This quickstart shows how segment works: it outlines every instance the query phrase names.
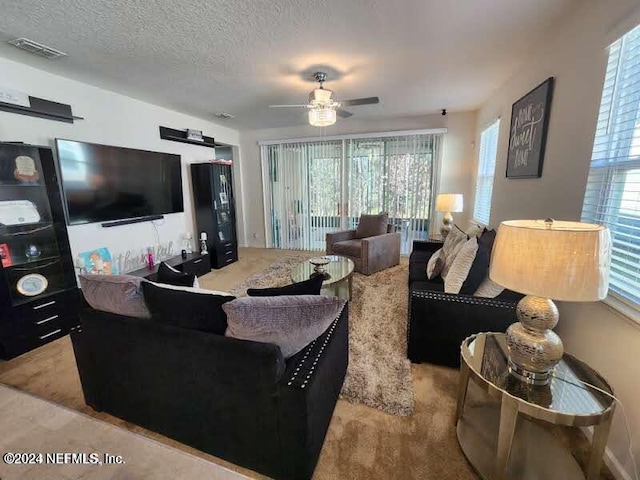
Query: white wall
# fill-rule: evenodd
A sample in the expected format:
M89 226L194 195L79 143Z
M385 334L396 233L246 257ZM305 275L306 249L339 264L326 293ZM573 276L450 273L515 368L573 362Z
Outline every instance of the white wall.
M547 35L547 41L527 57L519 71L484 104L478 113L477 138L483 128L498 116L502 116L497 164L493 192L491 222L494 226L505 219L532 218L580 219L607 59L606 47L628 28L640 22L640 16L635 11L637 0L589 0L574 15ZM637 356L640 351L640 326L601 303L560 305L561 319L557 330L563 339L566 349L591 365L605 376L626 405L633 432L640 432L640 363ZM540 179L509 179L505 178L511 107L518 98L550 76L556 79L543 172ZM627 442L622 417L617 413L609 444L610 450L626 471L631 471L627 448ZM640 461L640 438L635 438L635 455Z
M340 120L333 126L323 129L306 125L298 127L253 130L241 132L241 143L242 156L240 166L242 173L244 217L244 232L239 234L242 244L259 247L265 247L264 210L260 152L258 141L337 135L351 133L362 133L435 128L447 128L449 132L445 136L443 148L439 192L465 193L465 212L453 215L457 224L466 228L469 218L472 178L475 152L474 142L476 122L476 112L450 113L445 117L439 114L381 120L359 120L357 116L346 120Z
M188 164L214 158L214 149L168 141L160 139L158 126L162 125L178 129L190 128L199 130L223 143L239 145L239 135L237 131L200 119L46 72L20 63L0 58L0 85L22 91L34 96L71 105L74 115L86 118L70 124L9 113L0 111L0 141L17 141L54 147L54 138L61 138L178 154L182 156L182 170L185 213L165 215L165 222L157 222L161 243L173 241L175 254L182 249L182 237L185 232L194 232L190 175ZM73 254L106 245L113 254L133 249L140 249L157 243L156 231L150 221L132 225L108 228L93 224L68 227Z

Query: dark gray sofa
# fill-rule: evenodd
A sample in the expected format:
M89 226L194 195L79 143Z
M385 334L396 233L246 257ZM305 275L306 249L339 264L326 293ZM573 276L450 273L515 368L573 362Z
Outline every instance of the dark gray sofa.
M408 345L408 358L415 363L426 362L453 367L460 367L460 347L463 340L473 334L486 331L504 332L510 324L516 322L515 308L522 295L507 289L496 298L484 298L468 295L444 293L444 285L441 278L429 280L426 274L426 264L433 253L442 247L442 243L434 242L414 241L409 266L409 303L407 339Z
M346 372L348 361L348 305L323 334L293 357L285 361L278 346L271 344L240 340L209 333L164 325L146 320L97 311L87 306L80 313L80 327L71 332L71 337L86 403L99 411L103 411L174 439L208 453L275 478L290 479L309 479L313 474Z

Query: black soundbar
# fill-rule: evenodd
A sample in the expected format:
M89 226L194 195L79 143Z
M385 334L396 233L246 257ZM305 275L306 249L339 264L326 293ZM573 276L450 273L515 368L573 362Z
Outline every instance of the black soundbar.
M101 226L106 228L119 226L137 223L152 221L162 219L164 218L164 215L152 215L154 216L149 216L133 218L121 220L106 222L102 223Z

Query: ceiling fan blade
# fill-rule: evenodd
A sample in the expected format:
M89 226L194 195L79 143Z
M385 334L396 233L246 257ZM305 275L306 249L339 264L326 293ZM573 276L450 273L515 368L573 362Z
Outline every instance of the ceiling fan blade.
M306 104L298 104L296 105L269 105L269 108L284 108L299 107L303 107L307 108L309 106Z
M356 106L374 104L378 104L380 100L379 101L379 97L366 97L368 98L363 98L348 100L340 101L341 105L344 106Z
M341 117L342 118L348 118L354 115L350 112L342 109L337 109L337 115Z

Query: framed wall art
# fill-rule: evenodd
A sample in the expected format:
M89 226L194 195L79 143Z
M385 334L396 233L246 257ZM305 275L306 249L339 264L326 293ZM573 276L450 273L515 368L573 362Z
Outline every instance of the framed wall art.
M554 78L550 77L514 103L512 109L506 174L507 178L536 178L541 177L547 135L554 82Z

